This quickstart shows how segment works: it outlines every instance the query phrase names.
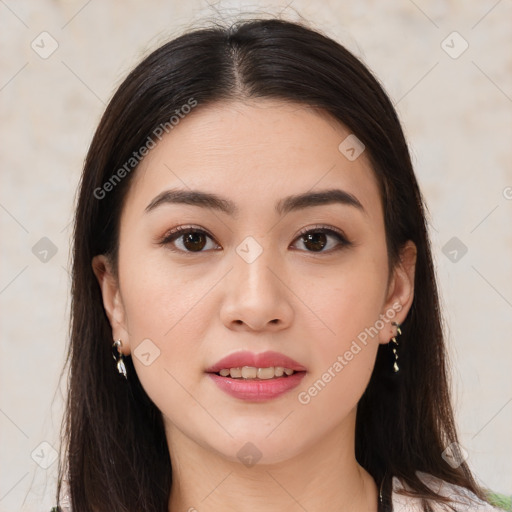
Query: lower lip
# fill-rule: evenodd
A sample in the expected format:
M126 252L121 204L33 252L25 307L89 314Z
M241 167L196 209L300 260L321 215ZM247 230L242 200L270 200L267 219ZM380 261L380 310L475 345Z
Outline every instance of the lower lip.
M220 376L214 373L208 373L208 375L222 391L236 398L247 401L261 402L275 398L293 389L299 385L306 372L296 372L290 376L284 377L274 378L266 380L250 380L236 379Z

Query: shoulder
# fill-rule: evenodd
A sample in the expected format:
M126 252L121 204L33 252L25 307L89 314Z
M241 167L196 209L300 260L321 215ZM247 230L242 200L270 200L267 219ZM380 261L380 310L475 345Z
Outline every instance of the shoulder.
M453 501L452 506L454 511L461 512L502 512L502 509L497 508L481 500L473 493L467 489L447 482L427 473L418 472L418 477L427 485L439 495L451 498ZM397 477L393 477L393 484L392 503L394 512L423 512L420 499L407 496L397 493L397 491L404 488L401 482ZM447 512L453 509L447 508L445 504L441 504L434 506L434 512Z

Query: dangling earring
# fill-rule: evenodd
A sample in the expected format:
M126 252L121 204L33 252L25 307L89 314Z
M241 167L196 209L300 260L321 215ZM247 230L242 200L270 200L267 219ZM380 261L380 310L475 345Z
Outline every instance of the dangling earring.
M119 373L122 374L127 380L127 374L126 367L124 361L124 357L121 351L121 347L122 343L120 339L113 342L112 349L113 357L116 362L116 366Z
M393 337L389 340L393 343L392 347L392 351L395 359L393 365L393 370L394 374L398 373L400 369L398 365L398 347L399 345L397 341L395 336ZM392 326L393 325L397 327L397 335L401 335L402 333L400 328L400 324L396 322L392 322Z

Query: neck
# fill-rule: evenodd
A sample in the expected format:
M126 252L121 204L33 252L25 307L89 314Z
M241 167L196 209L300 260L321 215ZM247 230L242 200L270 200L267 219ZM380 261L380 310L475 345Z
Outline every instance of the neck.
M378 489L371 475L360 466L355 458L353 428L351 436L342 430L336 430L323 436L319 442L287 460L267 464L259 463L249 467L238 461L229 460L218 453L200 446L171 425L167 425L167 435L172 464L173 480L169 503L169 511L212 512L230 511L245 512L266 512L270 509L288 512L315 512L324 511L377 512L378 504Z

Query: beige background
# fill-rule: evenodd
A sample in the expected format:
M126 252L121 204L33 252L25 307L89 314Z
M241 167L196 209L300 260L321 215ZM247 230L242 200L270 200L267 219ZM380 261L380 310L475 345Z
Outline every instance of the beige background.
M333 1L253 2L157 1L46 0L34 1L0 0L0 65L1 153L0 224L2 236L2 262L0 273L1 339L0 376L0 511L47 510L52 506L56 462L52 462L53 447L57 447L64 383L58 384L66 344L69 300L68 253L74 195L86 150L102 111L116 86L144 53L207 16L230 16L242 10L275 13L284 8L287 18L296 19L298 13L357 54L376 72L397 106L409 141L418 178L431 214L430 225L453 366L453 391L462 445L480 482L497 491L512 493L512 334L512 171L512 40L512 3L508 0L472 2L410 0L337 2ZM59 44L53 55L46 56L53 44Z

